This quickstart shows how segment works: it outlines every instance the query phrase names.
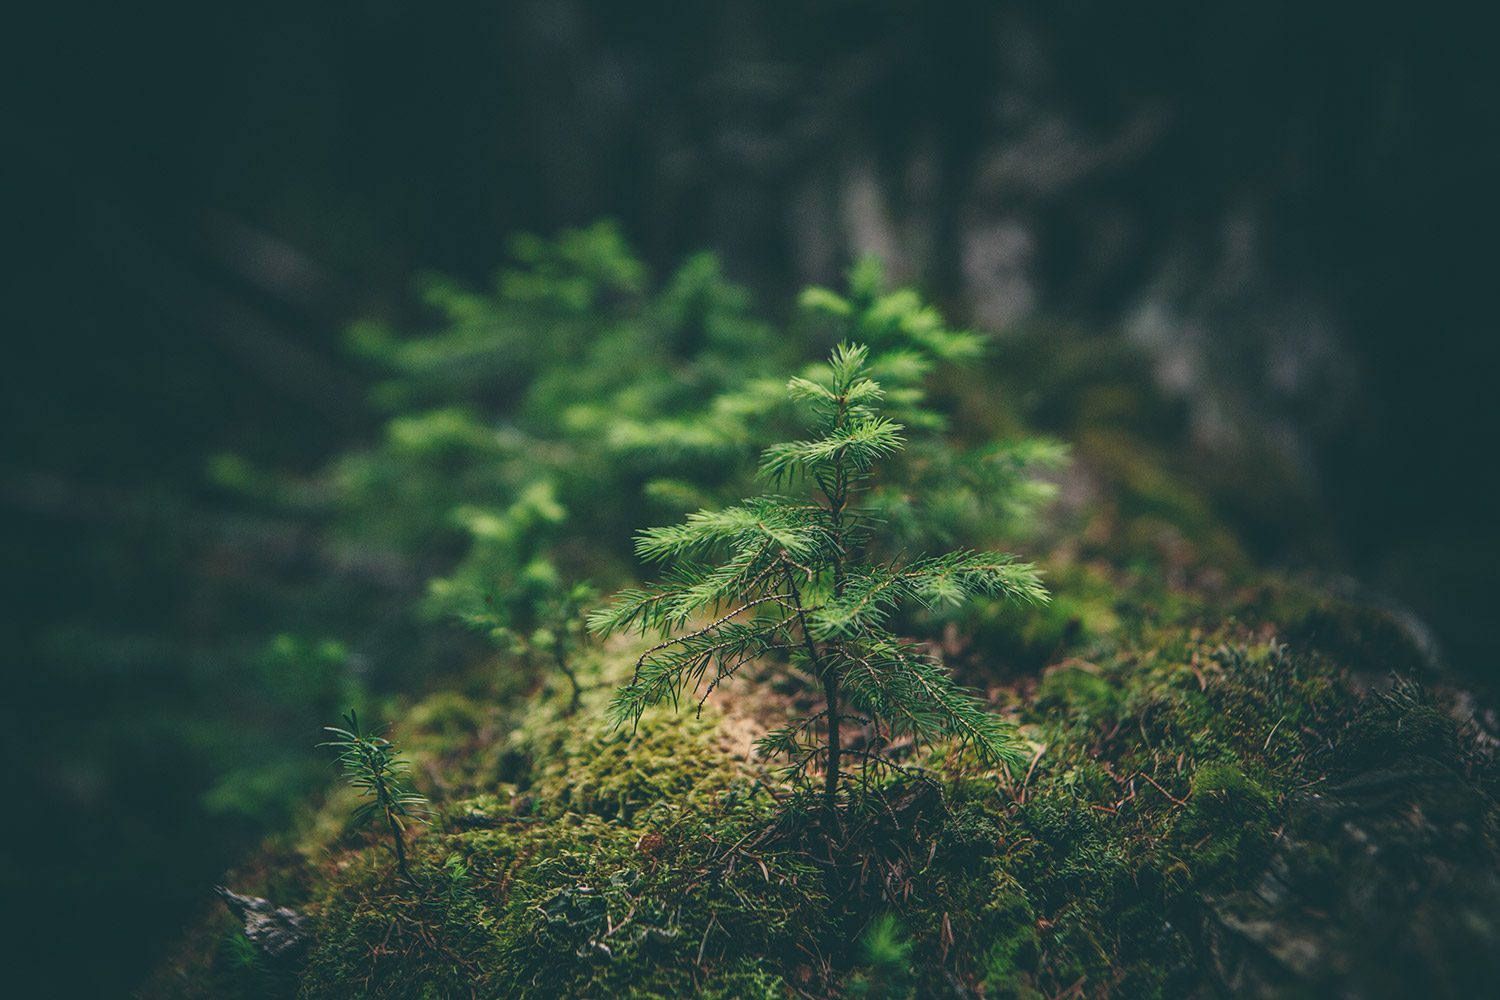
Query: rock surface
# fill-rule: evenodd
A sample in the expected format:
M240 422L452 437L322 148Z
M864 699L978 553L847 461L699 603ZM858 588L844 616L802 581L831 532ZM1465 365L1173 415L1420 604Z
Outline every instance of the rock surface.
M307 946L311 932L311 921L304 915L290 908L277 906L267 899L238 894L220 885L216 891L236 917L243 923L245 937L266 957L273 960L292 959Z

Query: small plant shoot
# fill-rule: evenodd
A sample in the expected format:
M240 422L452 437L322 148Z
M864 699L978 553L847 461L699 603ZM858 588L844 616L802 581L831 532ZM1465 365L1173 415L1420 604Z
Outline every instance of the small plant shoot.
M361 732L356 712L352 711L344 716L345 727L324 727L332 738L318 745L338 750L337 760L347 780L365 799L355 810L352 819L359 826L382 820L389 833L399 872L407 882L413 881L408 865L404 839L407 821L429 810L428 800L410 787L406 776L409 771L409 763L398 756L399 748L381 736Z
M600 635L625 630L660 639L638 658L633 676L612 702L617 723L637 724L647 707L693 694L701 707L714 690L751 662L780 660L816 688L821 707L760 738L756 747L765 757L785 757L788 777L801 782L821 767L825 809L836 812L848 757L858 758L862 767L901 768L889 749L898 737L925 743L953 737L993 765L1019 761L1024 751L1011 726L955 681L927 646L892 631L893 615L906 605L942 612L982 595L1038 604L1049 597L1035 568L1008 555L960 550L911 560L877 555L881 524L865 501L882 462L903 448L905 427L882 413L883 389L870 375L866 347L846 344L835 349L825 370L790 380L787 393L810 411L812 436L771 446L762 453L761 473L772 488L800 489L803 495L766 494L723 509L699 511L677 525L648 530L638 537L639 556L668 566L663 582L652 588L627 590L589 619ZM844 728L862 726L864 738L857 748L844 743Z

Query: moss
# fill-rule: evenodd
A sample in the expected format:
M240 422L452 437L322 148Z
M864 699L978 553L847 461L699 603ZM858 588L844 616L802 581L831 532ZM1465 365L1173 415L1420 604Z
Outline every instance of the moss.
M411 737L426 738L438 740L460 740L477 734L493 714L491 708L456 691L443 691L430 696L412 707L403 717L403 730Z
M979 943L977 978L988 996L1025 998L1039 995L1034 986L1040 946L1035 914L1023 889L1007 876L997 885L978 911L984 930Z
M1448 717L1409 691L1370 699L1358 713L1339 663L1320 653L1285 646L1263 625L1155 619L1121 601L1127 627L1007 693L1037 757L1023 769L990 771L951 747L919 750L913 760L941 779L940 790L905 776L878 783L884 805L851 818L850 838L870 872L831 869L795 837L766 836L779 809L766 790L771 781L726 744L718 712L649 712L635 732L609 727L598 690L570 717L543 694L505 708L480 696L439 695L411 707L398 731L440 809L411 842L418 888L396 881L387 852L366 834L341 830L339 797L306 826L306 841L281 861L308 883L319 934L298 982L302 996L443 997L667 996L936 995L960 985L989 997L1092 996L1173 997L1209 988L1199 932L1204 904L1253 883L1266 864L1288 795L1333 765L1364 768L1372 762L1423 759L1462 788L1458 737ZM224 945L236 938L221 924L197 995L278 995L252 959ZM891 913L912 956L901 976L879 972L860 943L879 913ZM1338 899L1348 857L1304 851L1288 861L1314 901ZM1429 796L1427 821L1481 826L1486 812L1480 797ZM629 666L619 655L602 672Z
M442 802L431 823L411 842L417 886L399 881L379 846L361 838L328 861L313 901L318 933L301 979L303 998L348 995L350 989L372 997L507 996L783 996L784 960L812 938L827 904L818 870L791 851L733 852L728 847L769 823L772 804L721 744L711 718L650 712L636 732L612 730L595 704L572 718L534 716L505 740L510 753L529 760L524 781ZM406 722L419 760L436 766L495 721L491 712L444 694L414 708Z
M1059 567L1048 582L1054 596L1048 603L1019 609L1007 601L982 602L965 623L975 649L991 662L1006 662L1036 669L1117 633L1123 624L1118 603L1122 591L1099 566L1068 562Z
M1024 706L1023 721L1040 754L1022 773L996 775L986 806L1000 844L991 878L999 911L1014 914L977 935L991 946L980 980L1017 996L1033 988L1047 995L1080 988L1086 993L1174 997L1202 988L1204 971L1192 931L1200 894L1220 891L1257 874L1268 856L1281 792L1303 779L1308 760L1344 723L1352 701L1333 662L1286 648L1265 631L1231 623L1209 631L1190 625L1144 625L1138 632L1048 671Z
M783 1000L787 995L786 980L759 960L742 958L715 969L705 975L696 988L696 995L706 1000Z
M1120 698L1117 688L1099 675L1098 670L1087 665L1079 666L1064 664L1047 672L1037 692L1036 707L1042 710L1056 710L1085 723L1108 724L1114 720L1118 710Z
M436 998L494 991L494 944L486 932L495 921L469 868L458 858L436 865L428 857L416 866L416 887L397 879L385 859L368 852L342 861L317 901L315 942L302 977L299 996L308 1000L356 995L378 998Z
M1189 802L1173 829L1173 836L1201 884L1217 888L1259 870L1265 860L1270 846L1275 808L1274 797L1233 763L1212 763L1200 767L1193 776Z
M707 709L702 716L656 711L648 714L635 729L613 729L595 720L581 725L557 725L529 738L528 754L537 762L528 789L549 811L587 813L628 823L638 812L653 805L679 803L726 791L738 768L715 742L717 713Z
M820 882L814 871L786 856L766 856L734 866L719 864L697 844L674 838L663 843L617 841L589 852L568 851L537 860L512 873L514 879L498 933L501 965L517 977L517 995L542 997L602 995L687 995L706 978L779 977L781 959L797 954L797 945L809 939L823 906Z
M1460 753L1457 727L1452 718L1434 705L1417 702L1399 702L1380 706L1359 716L1340 740L1339 763L1346 769L1380 766L1411 757L1425 757L1452 765L1459 763Z

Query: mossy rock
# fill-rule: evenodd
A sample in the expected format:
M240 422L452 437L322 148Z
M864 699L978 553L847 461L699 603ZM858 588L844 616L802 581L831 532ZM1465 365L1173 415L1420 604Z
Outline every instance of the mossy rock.
M345 826L341 794L306 820L300 840L264 855L246 884L307 911L317 932L300 967L270 967L219 914L185 942L161 996L592 997L974 996L1032 998L1052 996L1318 995L1353 983L1351 996L1388 995L1387 984L1478 990L1500 942L1500 824L1482 741L1454 723L1439 693L1409 683L1365 693L1348 665L1317 644L1285 645L1264 615L1313 603L1290 587L1256 592L1215 622L1130 613L1129 626L1036 674L993 685L997 705L1010 707L1035 753L1025 767L991 771L951 747L920 748L911 759L928 777L885 778L846 821L844 855L833 859L815 836L788 833L777 778L734 747L723 733L752 723L722 716L736 703L648 713L635 730L610 726L601 687L572 715L545 692L518 703L441 692L409 708L395 732L438 809L410 840L416 886L401 881L380 838ZM629 649L599 664L602 677L629 669ZM989 670L976 647L970 672Z

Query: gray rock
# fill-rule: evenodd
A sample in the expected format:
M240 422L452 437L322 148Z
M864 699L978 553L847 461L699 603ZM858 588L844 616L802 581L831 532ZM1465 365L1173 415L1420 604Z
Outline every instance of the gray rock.
M280 907L263 898L241 895L219 885L216 890L229 908L243 923L246 936L267 958L276 960L294 957L307 943L311 933L311 921L307 916L287 907Z

